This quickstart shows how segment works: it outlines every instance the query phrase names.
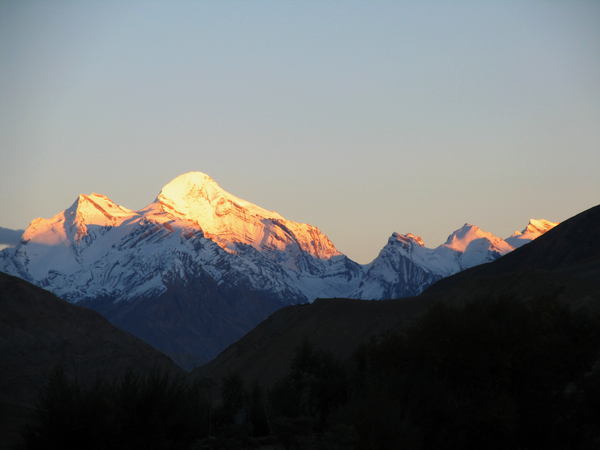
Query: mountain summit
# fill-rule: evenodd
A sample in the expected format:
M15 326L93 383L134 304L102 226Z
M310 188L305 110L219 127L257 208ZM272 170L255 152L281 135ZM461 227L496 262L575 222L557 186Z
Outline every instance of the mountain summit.
M121 327L180 361L191 355L205 360L210 359L274 311L286 305L310 302L319 297L348 297L364 299L397 298L417 294L437 280L469 267L496 259L514 248L502 240L468 223L451 234L446 243L434 249L426 248L418 235L394 233L373 263L361 266L340 253L317 227L291 221L226 192L209 175L191 171L176 178L165 186L153 202L141 210L130 210L99 194L80 195L70 207L51 218L34 220L23 234L18 246L0 251L0 270L20 277L52 292L65 300L93 308ZM523 234L529 239L544 231L544 223L532 221Z
M269 211L234 196L221 189L219 185L207 175L199 172L191 172L178 177L163 188L156 201L163 212L176 218L194 221L203 231L205 236L209 236L228 251L235 252L238 244L251 246L260 252L266 254L274 251L287 252L291 250L290 245L295 247L295 253L303 252L320 259L329 259L333 256L341 255L327 237L316 228L306 224L300 224L286 220L276 212ZM289 267L294 269L294 264L290 262Z
M531 219L526 228L521 231L516 231L508 238L505 241L515 248L518 248L532 241L548 231L558 225L559 223L552 222L542 219L537 220L535 219Z

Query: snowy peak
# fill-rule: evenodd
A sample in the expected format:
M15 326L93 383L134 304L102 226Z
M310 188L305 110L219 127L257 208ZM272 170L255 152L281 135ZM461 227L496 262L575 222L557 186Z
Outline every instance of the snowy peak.
M152 203L142 210L133 211L118 205L101 194L80 195L70 207L51 218L34 220L23 234L21 243L0 253L0 270L23 277L75 301L88 297L110 295L117 299L133 298L146 293L163 292L174 279L184 280L202 273L224 289L241 283L290 301L305 301L319 297L348 296L367 299L394 298L417 294L436 280L473 266L494 260L545 232L557 224L543 220L531 220L525 230L505 241L468 223L451 234L445 243L433 249L426 248L421 237L413 234L393 233L375 260L363 267L343 256L319 229L310 225L289 221L275 212L269 211L226 192L209 176L200 172L191 172L179 176L166 185Z
M556 225L560 224L543 219L530 219L529 223L523 231L517 231L505 241L515 248L521 247L523 245L532 241L556 226Z
M473 225L467 223L451 234L445 243L434 249L426 248L421 238L410 233L405 235L393 233L388 242L374 261L369 264L368 269L359 286L349 294L349 298L370 299L398 298L418 294L431 284L438 280L470 267L492 261L514 249L502 239Z
M135 212L114 203L107 197L97 194L85 195L81 194L72 206L49 219L38 218L32 221L24 233L22 239L28 241L46 245L58 245L68 240L73 240L77 242L86 235L88 226L113 227L120 225L125 220L134 216Z
M485 233L476 226L472 225L466 222L465 225L459 229L453 232L447 239L444 245L457 251L464 252L470 242L481 237L485 237Z
M559 224L542 219L537 220L535 219L530 219L530 222L522 233L524 235L530 234L531 235L535 235L536 238L548 231Z
M496 251L502 255L511 251L513 248L502 239L495 236L491 233L482 230L476 226L466 223L465 225L451 234L443 245L454 250L465 253L472 242L481 239L486 239L489 243L490 249ZM476 245L480 246L483 244L478 244Z
M268 211L232 195L225 191L209 176L200 172L191 172L179 176L166 185L161 191L156 200L162 207L164 211L189 220L196 220L200 223L210 227L211 222L218 221L217 217L222 217L236 211L249 215L265 218L283 219L278 213Z
M165 261L173 259L173 249L184 246L183 252L192 251L193 259L202 258L196 254L203 247L210 255L210 265L202 264L203 270L212 264L212 258L223 258L221 250L230 255L234 265L251 264L247 274L253 279L265 278L264 272L279 279L274 285L284 286L282 272L290 275L295 281L288 283L301 298L305 299L298 289L308 286L318 294L336 296L349 279L362 276L362 268L342 255L319 229L310 225L291 222L282 217L225 192L211 177L199 172L192 172L178 177L164 187L155 201L140 211L133 211L118 205L105 196L97 194L79 195L70 207L51 218L34 220L22 236L22 243L14 249L13 256L6 254L0 268L44 285L55 283L47 278L59 274L69 277L79 272L86 287L92 278L99 287L104 276L94 272L97 266L111 266L116 263L119 268L111 271L112 276L119 273L128 279L132 278L124 274L126 263L120 260L126 252L134 252L126 258L127 264L138 261L142 266L152 259L141 255L147 252L159 254L164 251L166 256L156 257L158 271L135 269L144 282L140 289L155 288L160 279L168 270ZM63 286L75 285L72 281L66 281ZM74 298L86 289L80 288ZM255 285L265 287L262 280ZM116 287L121 282L111 281ZM214 269L215 275L223 269Z
M396 232L395 231L389 239L388 242L392 243L396 241L404 243L409 245L414 244L424 247L424 243L420 236L416 236L412 233L408 233L404 235Z
M163 188L156 201L159 210L178 219L193 221L202 229L206 237L212 239L229 252L236 252L237 244L249 245L263 253L276 251L287 252L293 255L303 251L321 259L328 259L333 256L340 255L328 238L315 227L288 221L275 212L269 211L232 195L224 190L206 174L199 172L190 172L177 177Z

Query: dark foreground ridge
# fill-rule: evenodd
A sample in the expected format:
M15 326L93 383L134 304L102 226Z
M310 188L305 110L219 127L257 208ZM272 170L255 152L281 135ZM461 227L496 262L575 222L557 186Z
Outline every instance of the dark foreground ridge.
M320 299L309 305L290 306L276 312L212 361L191 373L198 378L208 377L218 383L235 373L246 387L255 383L289 396L302 394L290 379L298 352L305 342L346 362L350 377L358 377L369 393L352 391L355 400L343 408L344 425L351 423L365 448L404 446L408 448L448 448L476 443L467 436L477 436L477 445L487 448L536 448L542 441L557 448L585 448L600 443L600 429L593 424L600 414L600 373L600 244L596 232L600 227L600 207L595 207L565 222L531 243L494 262L468 270L438 283L418 297L381 301L361 301L345 299ZM444 430L454 437L445 443L435 430ZM428 411L431 420L421 417L419 411ZM350 416L365 418L352 423ZM544 435L550 424L555 429ZM579 362L569 359L576 354Z
M1 423L9 429L0 428L0 435L7 439L15 436L14 429L18 424L13 421L15 416L25 417L29 409L33 407L38 391L56 366L62 366L67 377L89 383L98 376L110 379L119 377L129 370L146 373L155 370L160 372L183 373L169 358L146 343L111 324L99 314L89 309L67 303L54 295L23 280L0 272L0 366L2 370L2 380L0 386L0 401L3 407L3 415L11 419Z

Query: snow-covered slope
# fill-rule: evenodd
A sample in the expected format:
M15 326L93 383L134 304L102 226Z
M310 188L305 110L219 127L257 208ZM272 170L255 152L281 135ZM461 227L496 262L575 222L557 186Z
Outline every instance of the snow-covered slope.
M300 224L288 221L275 212L271 212L236 197L222 190L208 175L195 172L181 175L163 188L156 201L161 211L178 219L195 221L208 237L212 237L228 251L235 252L237 244L250 245L262 253L274 255L277 251L296 256L302 251L317 258L326 260L332 257L341 255L329 240L316 228L306 224ZM284 264L295 271L300 269L294 265L294 258L288 258Z
M436 281L470 267L492 261L514 249L503 240L468 223L450 235L445 243L434 249L426 248L421 238L409 233L405 235L394 233L378 256L369 266L357 289L350 293L350 298L365 299L389 299L417 295Z
M512 246L512 247L517 248L528 243L537 238L560 223L551 222L543 219L531 219L526 228L522 231L516 231L508 238L504 240Z

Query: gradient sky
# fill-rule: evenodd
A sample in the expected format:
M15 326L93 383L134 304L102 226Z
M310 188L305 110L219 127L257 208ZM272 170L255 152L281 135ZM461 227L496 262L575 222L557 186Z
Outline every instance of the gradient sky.
M342 252L359 263L371 262L394 232L420 234L429 248L440 244L467 221L504 239L535 217L559 222L600 203L600 1L456 1L452 2L252 1L0 1L0 8L0 228L26 228L35 217L51 217L72 204L80 193L99 193L130 209L139 209L152 202L166 183L184 172L206 172L227 191L292 220L318 226Z

